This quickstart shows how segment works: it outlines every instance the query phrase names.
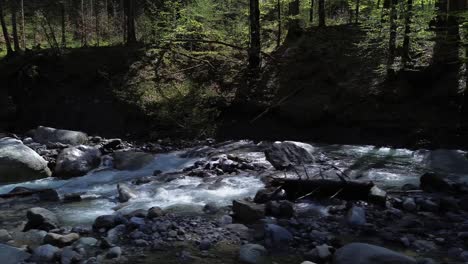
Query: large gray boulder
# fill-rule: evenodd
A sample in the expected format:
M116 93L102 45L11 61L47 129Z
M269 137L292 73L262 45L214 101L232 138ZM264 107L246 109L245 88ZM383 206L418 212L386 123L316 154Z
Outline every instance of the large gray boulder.
M240 222L243 223L253 223L265 217L265 205L261 204L258 204L244 200L234 200L232 209L234 213L234 217Z
M101 159L101 153L99 149L92 147L81 145L80 146L72 147L64 149L59 155L57 159L54 175L67 178L72 177L82 176L99 166Z
M77 131L66 130L58 129L47 127L40 126L32 131L32 137L34 140L36 142L44 144L55 143L60 143L70 145L78 145L87 143L88 138L87 134Z
M283 169L292 166L314 163L315 161L314 154L315 150L313 146L305 143L290 141L285 141L283 142L276 142L272 144L272 146L265 151L265 155L267 160L277 169Z
M150 153L131 151L128 151L124 152L117 152L113 153L113 156L114 168L120 170L137 170L144 167L154 160L154 159L153 155L149 154Z
M19 140L11 138L0 138L0 183L15 182L20 182L34 180L51 176L51 172L47 165L49 163L33 150L25 145Z
M428 168L433 170L451 173L462 174L468 174L468 160L462 152L455 150L439 149L430 152L424 159L424 163Z
M337 250L334 257L332 264L351 264L349 263L358 264L416 264L417 262L412 258L385 248L373 245L362 243L351 243Z
M58 220L56 215L52 212L46 209L38 207L34 207L36 208L32 208L27 211L27 215L28 221L25 227L24 231L29 231L27 230L35 229L49 231L58 228Z
M21 263L29 258L30 258L30 254L29 254L22 250L18 248L12 247L4 244L0 244L0 259L2 264L16 264Z
M40 263L54 263L54 260L58 258L60 249L51 245L47 244L36 248L33 252L33 260Z

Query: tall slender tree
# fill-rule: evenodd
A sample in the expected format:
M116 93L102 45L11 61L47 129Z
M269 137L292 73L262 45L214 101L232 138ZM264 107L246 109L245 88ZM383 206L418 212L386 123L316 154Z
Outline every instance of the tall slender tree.
M407 0L407 4L405 20L404 40L403 41L403 54L402 61L404 66L406 67L410 58L410 40L411 26L413 11L413 0Z
M314 2L316 1L312 0L311 0L311 4L309 14L309 19L310 23L313 23L314 21Z
M318 26L320 27L324 27L326 26L325 17L326 16L325 11L325 0L318 0L318 8L319 22Z
M0 22L2 29L6 47L7 51L7 55L9 55L13 54L13 50L12 48L10 39L7 27L5 20L4 13L4 4L3 0L0 0Z
M300 4L299 0L293 0L293 1L289 3L289 14L291 17L291 18L288 25L289 29L288 35L294 34L298 33L300 29L299 18L298 18L300 10Z
M61 12L61 46L62 48L66 48L66 17L65 2L63 1L60 2Z
M360 4L360 0L356 0L355 15L355 23L357 24L359 22L359 18Z
M249 59L249 65L251 69L259 69L261 62L261 50L260 27L260 17L259 0L249 0L249 12L250 32L250 36Z
M129 44L133 44L137 42L136 36L135 23L135 5L134 0L126 0L126 6L125 11L126 9L127 34L126 43Z
M281 6L281 0L277 0L277 9L278 21L277 38L277 45L275 46L279 47L281 45L282 33L282 23Z
M11 19L13 35L13 43L15 52L21 52L20 44L19 40L18 31L17 17L18 9L18 4L16 0L10 2L11 6Z
M395 59L396 46L397 30L396 20L397 20L396 0L390 0L390 21L389 19L390 27L390 34L388 48L387 69L388 73L392 72L392 67L394 63Z
M25 19L24 4L24 0L22 0L20 1L21 9L21 32L22 38L21 36L22 42L22 46L26 51L26 36Z

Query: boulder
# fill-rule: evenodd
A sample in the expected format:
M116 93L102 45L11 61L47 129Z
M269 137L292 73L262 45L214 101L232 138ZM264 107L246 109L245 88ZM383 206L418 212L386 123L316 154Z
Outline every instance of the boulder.
M425 158L424 162L427 167L432 170L440 171L459 174L468 174L468 159L460 151L454 150L442 149L431 151Z
M239 253L239 258L241 262L251 264L259 264L264 262L267 254L267 250L262 246L257 244L246 244L241 247Z
M268 247L270 247L282 250L286 250L291 242L293 241L293 236L291 232L290 232L286 229L280 226L273 224L266 224L265 227L265 242Z
M75 251L74 251L72 247L67 247L63 249L60 255L60 263L62 264L66 264L79 263L79 262L82 258L82 256Z
M137 170L144 167L153 161L154 159L153 155L143 152L127 151L129 152L117 152L113 153L113 164L115 169L122 170Z
M422 175L420 179L420 188L423 190L427 192L446 192L450 193L455 191L455 189L452 182L447 179L439 173L434 173L430 172Z
M44 243L59 247L61 248L67 246L71 245L81 237L76 233L72 233L64 235L62 235L54 233L48 233L44 238Z
M27 211L27 217L28 221L25 227L24 231L27 231L32 229L36 229L48 231L58 228L58 220L56 215L52 212L46 209L38 207L34 207L36 208L32 208Z
M265 217L265 205L257 204L248 201L242 200L234 200L233 203L233 207L232 209L234 213L235 218L239 221L243 223L253 223Z
M0 229L0 243L5 243L13 239L12 238L12 237L8 231L4 229Z
M72 147L64 149L59 155L57 159L56 164L54 175L61 177L67 178L72 177L82 176L84 175L93 169L98 167L100 163L101 159L101 153L99 149L92 147L80 145L81 146Z
M60 250L60 249L51 245L48 244L37 247L34 251L33 254L33 260L40 263L54 263L54 260L58 258L58 254Z
M265 155L267 160L277 169L283 169L292 166L314 163L315 161L314 154L315 150L313 146L305 143L290 141L285 141L283 142L276 142L272 144L272 146L265 151Z
M147 214L147 218L152 219L160 217L164 215L164 211L159 207L153 207L149 209Z
M30 258L30 254L18 248L12 247L8 245L2 244L0 244L0 259L2 264L15 264L22 263L26 260Z
M129 201L130 199L138 197L137 196L127 185L123 184L119 184L117 185L118 193L118 198L119 202L124 203Z
M44 237L47 235L47 231L33 229L26 232L12 232L13 242L14 240L14 246L18 246L20 247L25 245L29 248L34 249L39 246L43 244Z
M109 250L106 255L106 258L111 259L119 258L122 255L122 251L120 247L114 247L110 249Z
M34 180L51 176L51 172L48 166L48 162L33 150L25 145L19 140L11 138L0 138L0 183L19 182Z
M103 215L96 218L94 223L93 225L93 229L95 230L104 229L108 230L112 228L113 228L119 224L116 218L118 218L114 215Z
M44 144L54 143L58 143L70 145L76 145L85 144L88 139L87 134L77 131L66 130L58 129L47 127L40 126L32 131L32 137L34 140L36 142Z
M416 264L417 262L412 258L385 248L373 245L362 243L351 243L341 248L336 251L333 260L332 264L347 264L351 263L356 264Z

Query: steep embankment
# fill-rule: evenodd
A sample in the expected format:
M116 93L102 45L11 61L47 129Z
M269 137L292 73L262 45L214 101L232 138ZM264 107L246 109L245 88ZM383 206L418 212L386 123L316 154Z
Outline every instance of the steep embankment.
M325 29L314 28L302 34L299 38L289 41L275 53L275 59L266 67L262 77L262 88L265 94L270 96L264 105L254 104L233 105L231 109L225 113L225 120L219 135L226 138L236 137L241 138L248 137L277 139L284 138L302 140L324 141L334 143L378 144L414 147L453 146L468 145L466 138L465 120L460 112L462 95L456 93L459 87L446 87L458 83L458 71L446 70L428 64L388 74L386 70L387 53L384 47L371 44L364 30L354 25L329 26ZM424 59L431 55L431 50L425 50Z

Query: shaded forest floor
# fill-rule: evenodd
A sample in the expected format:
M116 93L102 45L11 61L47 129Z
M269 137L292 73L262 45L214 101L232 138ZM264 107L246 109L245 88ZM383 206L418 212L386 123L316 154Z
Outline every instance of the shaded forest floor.
M461 110L462 96L457 92L458 72L455 68L430 66L398 71L390 76L382 68L386 61L384 49L359 45L366 37L366 33L356 26L344 25L309 30L296 39L290 39L267 59L259 81L254 88L248 88L245 72L246 53L205 44L190 45L186 44L152 46L87 48L67 50L58 57L46 50L4 60L0 64L0 130L22 132L38 125L75 129L110 137L115 136L148 140L166 137L189 138L202 137L268 139L291 139L333 143L369 144L414 147L468 147L468 141L465 116ZM254 95L253 100L246 100L236 92L240 88L251 91Z

